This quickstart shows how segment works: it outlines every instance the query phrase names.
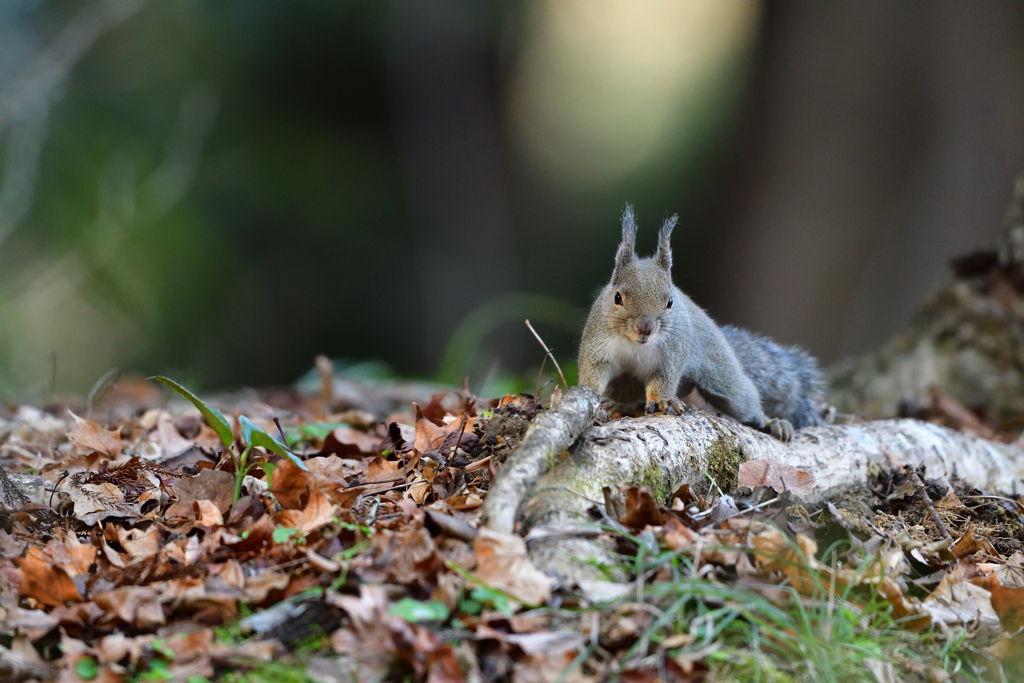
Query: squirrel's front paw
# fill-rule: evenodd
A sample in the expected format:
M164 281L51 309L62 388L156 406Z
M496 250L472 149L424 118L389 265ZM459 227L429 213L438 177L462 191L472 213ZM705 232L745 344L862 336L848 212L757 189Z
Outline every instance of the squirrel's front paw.
M648 414L670 414L683 415L685 410L681 401L675 397L664 399L656 397L652 397L646 404L645 412Z
M768 421L767 430L772 436L781 441L787 443L792 440L794 433L794 429L791 423L784 419L778 418L774 418Z

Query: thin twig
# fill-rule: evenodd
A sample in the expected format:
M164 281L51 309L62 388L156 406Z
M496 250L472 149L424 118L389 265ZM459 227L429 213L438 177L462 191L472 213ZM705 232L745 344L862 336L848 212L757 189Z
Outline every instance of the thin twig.
M46 398L48 402L54 391L57 372L57 356L55 351L51 351L49 356L50 362L50 371L49 384L45 394Z
M369 492L367 495L374 495L400 489L411 486L419 481L427 481L425 480L416 480L418 481L409 482L378 491Z
M877 534L882 537L887 537L888 534L879 529L869 520L863 515L861 515L860 520L870 527Z
M927 509L928 509L933 520L937 525L943 536L951 545L954 540L939 517L926 491L923 483L914 467L906 465L903 470L910 476L911 480Z
M759 511L763 508L776 502L780 500L780 496L777 496L767 501L759 502L755 505L749 506L747 510L743 511L743 515L744 514L755 511Z
M87 407L86 411L87 415L91 415L94 407L94 402L96 398L105 387L112 382L116 383L119 378L120 370L118 367L113 367L101 376L92 387L87 397Z
M274 415L273 420L278 430L281 437L282 441L286 448L288 448L287 442L287 438L278 417Z
M546 354L542 359L542 363L539 370L537 379L536 384L535 396L539 397L541 388L541 381L547 358Z
M461 443L461 439L464 433L464 431L468 423L468 411L463 411L459 434L449 454L449 461L454 458Z
M472 472L487 467L491 463L493 456L488 456L482 459L471 463L467 465L464 469L467 472Z
M397 476L396 478L386 479L370 482L360 483L353 486L347 486L343 489L349 491L381 484L399 482L405 479Z
M532 326L529 320L526 318L525 323L530 331L540 344L552 361L558 371L564 387L568 392L568 385L563 373L552 352Z

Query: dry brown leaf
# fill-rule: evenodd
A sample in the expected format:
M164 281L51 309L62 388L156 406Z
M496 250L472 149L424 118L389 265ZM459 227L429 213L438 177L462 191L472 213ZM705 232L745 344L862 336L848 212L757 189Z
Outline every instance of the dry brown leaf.
M1011 671L1021 671L1024 667L1024 631L1012 635L1005 633L994 643L982 651L1001 662L1005 668L1010 668Z
M391 482L402 477L403 473L403 464L399 461L390 461L378 456L369 463L367 475L364 479L364 483L381 482Z
M528 558L525 542L518 535L504 534L482 527L472 545L478 558L475 576L492 588L505 592L524 604L533 605L543 605L550 597L554 580L537 569Z
M825 569L816 559L817 545L814 541L801 534L796 535L796 549L788 538L776 528L765 524L758 524L752 529L751 541L756 552L756 562L758 567L766 572L779 572L787 578L797 591L805 595L814 593L817 585L809 571L813 570Z
M970 582L955 579L952 574L946 574L932 593L922 602L922 606L935 622L939 622L948 626L983 626L991 632L999 630L1000 620L991 602L991 593L986 589Z
M118 541L128 554L130 564L150 557L158 553L161 547L161 536L159 528L154 525L145 531L141 529L126 529L119 526L117 529Z
M127 567L128 563L122 555L101 540L101 548L107 560L114 566L123 569Z
M475 509L479 507L483 504L483 498L481 494L474 490L469 491L471 492L450 497L444 500L444 503L453 510L459 511L463 511Z
M15 538L2 529L0 529L0 556L4 556L12 558L21 556L27 546L27 542Z
M365 465L360 462L355 462L332 455L327 457L321 456L313 457L303 461L309 471L327 479L335 486L342 486L346 485L348 477L358 473L365 473L366 469Z
M420 478L411 483L405 495L419 505L423 505L432 492L433 488L431 483L425 479Z
M211 469L204 469L195 476L182 479L173 485L173 493L177 496L177 500L165 513L165 517L182 517L195 520L193 503L198 500L212 500L223 514L230 509L233 497L235 477L227 472Z
M653 497L649 488L645 487L632 487L626 490L625 510L623 515L618 518L619 523L632 528L641 529L647 526L661 526L669 519L669 515L663 511Z
M956 495L951 487L941 499L934 502L934 507L937 509L948 509L960 512L968 509Z
M761 572L776 572L786 577L794 588L803 595L814 595L834 582L837 591L844 591L848 585L872 585L892 605L894 617L904 620L902 625L909 630L919 630L927 627L931 620L917 599L906 595L891 577L883 573L885 567L876 563L872 571L862 573L852 569L844 569L834 572L816 559L817 543L802 534L797 534L793 544L776 528L764 523L758 522L751 526L750 538L756 552L756 565Z
M47 551L59 547L61 551L59 556L55 553L48 553L53 564L64 570L71 578L88 573L95 559L97 548L90 544L82 544L74 534L64 534L59 540L50 541L47 546Z
M462 441L473 437L473 428L476 418L466 416L464 427L462 418L449 422L444 427L440 427L424 417L418 405L416 405L416 434L413 447L422 454L438 451L443 445L451 448L458 434L462 433Z
M308 502L309 491L313 488L320 488L320 476L313 471L305 471L289 459L282 462L274 472L271 481L272 485L269 489L283 509L303 509ZM323 483L328 491L337 487L325 480ZM321 457L313 460L323 460Z
M697 533L687 527L676 519L672 518L664 525L663 530L665 543L670 549L677 550L692 548L695 542L698 537Z
M1003 631L1012 633L1024 626L1024 588L1011 588L1002 586L995 575L990 575L981 581L982 586L990 591L992 607L999 618Z
M279 657L285 654L283 646L277 640L250 640L241 643L231 644L218 641L210 649L210 655L213 661L221 665L236 667L250 665L257 662L266 663L273 661L275 657Z
M321 491L314 489L310 494L307 504L302 510L284 510L274 517L275 521L280 525L296 529L301 532L310 532L332 521L335 516L335 507Z
M52 664L44 661L25 636L19 635L14 638L9 648L0 643L0 675L3 681L22 681L28 679L51 679L56 672Z
M61 492L68 494L74 506L74 515L81 522L90 526L109 517L138 517L135 506L125 501L123 492L115 485L109 482L96 484L82 483L87 475L80 473L63 480L58 487Z
M788 490L798 496L803 497L809 494L814 488L815 480L814 475L799 470L789 465L784 465L773 459L745 461L739 465L737 487L744 488L770 487L779 493Z
M440 559L436 557L436 548L430 533L422 527L408 526L398 531L385 530L374 535L371 541L372 552L364 556L363 560L366 564L356 566L356 570L360 577L369 582L383 583L387 582L402 585L416 585L437 574L443 565Z
M549 683L560 680L564 683L592 683L599 679L595 676L588 675L578 666L567 674L564 673L572 663L575 658L574 652L566 652L562 654L534 656L515 664L512 674L512 683Z
M989 557L994 558L999 558L1000 554L986 538L977 535L977 525L972 523L963 534L949 549L956 558L960 558L980 552Z
M338 629L332 634L331 641L332 648L336 653L351 656L356 660L363 675L369 677L376 673L384 675L397 658L395 654L388 646L391 639L390 621L393 617L387 613L387 595L381 587L363 584L359 586L360 596L334 595L329 599L331 603L347 612L351 621L351 628Z
M193 503L195 516L197 525L209 527L222 526L224 522L223 516L219 508L215 502L206 499L198 500Z
M336 455L342 458L352 458L359 459L366 455L373 455L379 453L380 438L349 427L340 427L331 431L325 439L323 448L321 450L321 455Z
M531 633L515 633L505 636L506 641L519 647L527 656L546 655L559 655L569 652L577 652L584 644L584 637L581 633L566 631L543 631Z
M141 629L153 628L165 623L165 618L156 592L152 587L130 586L124 586L97 595L93 601L97 606L126 623Z
M708 669L707 664L685 657L665 658L664 664L656 668L648 667L628 668L623 670L620 675L620 680L624 683L659 683L665 680L674 681L678 683L695 683L706 680Z
M134 637L129 637L121 633L115 633L103 637L96 646L95 651L99 662L103 664L117 663L126 658L133 665L139 662L147 646L155 639L155 635L142 635Z
M116 430L106 430L95 423L79 417L70 411L68 411L75 421L75 425L67 434L72 444L72 455L86 455L97 452L114 460L121 452L121 447L120 427Z
M175 424L174 418L168 411L161 411L157 420L157 439L162 449L161 460L167 460L183 453L194 446L194 442L181 436Z
M22 596L32 597L43 605L58 606L70 601L82 601L82 597L72 580L64 570L51 564L40 549L34 546L29 548L26 556L15 560L19 567L19 573L21 578L19 591Z
M462 670L454 656L454 650L429 630L407 622L387 612L387 596L380 587L360 585L360 597L333 595L328 598L331 603L349 613L351 627L339 629L332 634L331 640L333 651L353 657L361 677L383 678L393 663L400 659L411 665L415 679L438 683L462 683L465 679Z

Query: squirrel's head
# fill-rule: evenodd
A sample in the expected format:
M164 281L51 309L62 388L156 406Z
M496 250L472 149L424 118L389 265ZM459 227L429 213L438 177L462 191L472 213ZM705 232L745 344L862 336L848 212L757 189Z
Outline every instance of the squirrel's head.
M673 216L665 221L659 233L658 247L654 256L650 258L639 258L635 252L635 239L637 227L632 207L627 205L622 217L622 240L617 251L608 302L608 324L612 330L638 345L649 343L657 339L663 331L674 304L671 274L672 257L670 243L670 237L678 218Z

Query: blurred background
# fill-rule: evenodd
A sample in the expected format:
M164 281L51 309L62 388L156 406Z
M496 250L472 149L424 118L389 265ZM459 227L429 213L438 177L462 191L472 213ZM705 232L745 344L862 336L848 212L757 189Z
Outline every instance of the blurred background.
M385 362L395 374L453 381L490 394L539 367L543 352L522 324L528 316L565 366L571 366L591 296L609 277L623 206L637 207L640 252L653 250L656 227L677 212L674 280L715 318L805 346L826 362L872 349L900 327L946 276L948 258L995 240L1024 158L1024 3L853 1L824 5L812 2L576 0L499 1L261 0L4 0L0 10L0 393L21 399L52 391L85 393L109 370L173 375L203 389L292 382L312 366L314 355Z

